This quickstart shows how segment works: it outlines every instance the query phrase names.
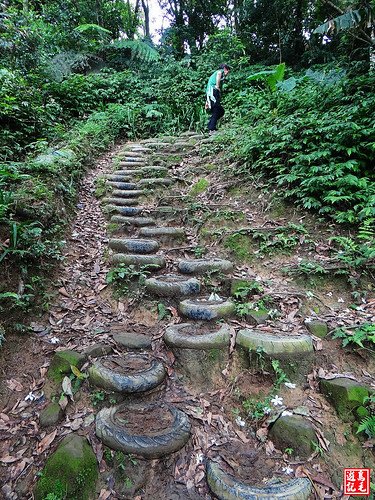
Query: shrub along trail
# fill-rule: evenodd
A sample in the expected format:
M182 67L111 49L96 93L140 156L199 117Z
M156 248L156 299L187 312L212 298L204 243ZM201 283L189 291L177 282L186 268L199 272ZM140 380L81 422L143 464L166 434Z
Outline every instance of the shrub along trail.
M90 498L174 499L215 498L239 498L262 493L267 498L339 498L343 467L373 467L370 450L374 443L370 430L354 435L365 418L373 418L374 360L371 350L371 326L375 318L371 288L365 277L360 281L366 292L358 307L348 307L353 300L346 278L324 270L333 265L328 240L337 229L283 204L272 194L252 183L241 185L235 175L228 175L228 166L214 155L215 141L187 135L177 138L165 138L126 144L99 161L82 182L76 217L66 242L65 260L54 279L53 296L47 316L31 322L33 335L13 349L9 338L3 354L3 402L0 412L2 497L9 499L27 498L35 490L37 499ZM341 326L338 341L327 333ZM356 348L342 349L342 339ZM101 205L94 193L106 197ZM305 264L314 259L314 268Z

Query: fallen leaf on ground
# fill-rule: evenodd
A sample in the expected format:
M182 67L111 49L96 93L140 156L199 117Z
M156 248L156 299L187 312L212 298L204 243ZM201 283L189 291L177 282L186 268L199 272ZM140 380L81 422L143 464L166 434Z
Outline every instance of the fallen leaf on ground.
M37 446L37 454L40 454L44 452L51 444L54 440L57 434L57 429L54 430L54 431L44 437Z
M9 389L18 392L20 392L24 390L24 388L20 382L16 379L10 379L6 381L6 384Z
M74 400L74 399L72 391L71 380L70 381L69 377L65 376L62 382L62 388L65 395L70 397L73 402Z
M100 494L98 500L106 500L110 497L111 493L111 491L110 490L102 489L100 492Z

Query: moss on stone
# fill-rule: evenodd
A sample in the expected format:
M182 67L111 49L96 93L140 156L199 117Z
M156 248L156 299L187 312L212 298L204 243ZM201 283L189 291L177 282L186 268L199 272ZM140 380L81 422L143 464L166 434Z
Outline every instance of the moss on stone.
M41 411L39 417L41 427L46 427L54 425L58 423L62 419L64 412L58 404L54 402L47 405L48 406Z
M204 178L201 179L193 185L189 192L189 196L194 197L195 197L204 192L208 188L209 184L208 180Z
M342 377L330 380L320 380L320 388L322 392L332 404L340 418L345 421L354 421L354 410L363 404L364 399L369 395L369 389L355 381Z
M94 497L96 481L98 477L98 471L96 457L91 448L84 437L72 434L64 438L57 450L48 459L41 476L37 483L35 490L35 500L44 500L48 494L55 494L59 499L80 500L88 500Z
M47 377L55 382L61 382L65 375L71 374L71 365L79 368L83 365L85 360L85 356L75 351L69 350L56 352L52 360L49 368L47 373Z
M318 337L323 339L327 336L328 332L328 326L326 322L318 320L311 320L313 321L305 322L306 327L311 334Z
M228 236L224 241L224 246L229 249L237 260L243 262L250 262L253 258L254 253L253 252L252 240L249 236L242 234L236 233Z
M269 313L267 310L263 309L255 310L257 309L252 309L248 311L247 310L246 319L250 324L252 324L256 325L265 323L269 318Z
M313 450L312 442L317 440L314 429L308 420L296 415L279 417L271 429L269 436L277 448L283 450L286 448L291 448L294 450L294 454L303 457L309 456Z

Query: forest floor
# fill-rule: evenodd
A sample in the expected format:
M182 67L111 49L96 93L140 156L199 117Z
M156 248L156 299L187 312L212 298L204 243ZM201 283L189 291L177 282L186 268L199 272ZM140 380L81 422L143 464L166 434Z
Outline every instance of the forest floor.
M274 372L263 363L262 354L248 366L234 345L236 332L247 327L262 333L277 332L295 335L307 334L306 322L317 319L327 324L328 329L375 322L375 300L371 283L366 277L358 280L355 297L346 277L332 266L330 237L341 234L336 226L319 220L309 213L283 203L277 194L254 182L243 183L233 172L235 167L226 165L210 153L210 142L204 140L164 158L157 151L150 156L150 165L163 161L175 181L172 187L155 189L144 201L151 212L155 207L172 206L174 210L163 214L161 224L186 227L186 242L166 245L161 251L167 262L166 271L172 272L180 259L218 257L231 260L236 267L230 278L220 275L206 275L204 285L205 292L227 296L234 281L245 280L252 285L237 302L235 315L227 320L231 330L232 341L224 356L213 357L189 370L180 351L169 349L162 340L167 325L182 323L176 299L156 299L146 294L138 275L127 296L106 279L110 270L108 244L113 229L96 194L99 184L97 179L113 171L117 155L127 145L120 145L99 160L82 181L75 219L67 234L63 261L50 280L52 285L46 298L49 312L30 319L31 335L8 335L1 352L0 411L0 470L2 498L15 500L31 498L35 483L48 457L67 434L75 432L87 438L97 456L100 472L96 498L143 499L182 499L215 498L207 485L204 462L207 458L220 459L227 472L236 475L246 484L263 485L266 478L309 477L314 486L311 498L342 498L341 485L344 467L371 467L373 440L356 437L349 422L343 423L319 390L319 380L345 376L375 389L374 356L365 349L343 348L341 339L313 337L314 355L306 372L296 373L294 378L282 370ZM167 367L167 379L159 386L145 395L124 398L126 402L143 401L172 403L188 415L192 426L190 440L182 449L164 458L151 460L108 450L95 435L95 415L101 408L123 401L124 397L93 387L86 379L66 406L63 421L48 429L40 427L39 415L53 392L46 377L49 364L56 351L68 349L82 352L96 344L108 345L116 355L124 351L113 339L115 333L137 333L151 340L152 354ZM309 455L301 458L293 446L278 449L268 435L270 422L286 411L306 416L316 432L316 440ZM300 273L302 263L312 260L333 269L329 274ZM250 301L255 309L270 311L268 317L258 325L247 305ZM270 403L270 396L281 399L279 407ZM90 357L79 372L84 373L92 362ZM270 416L258 412L270 405Z

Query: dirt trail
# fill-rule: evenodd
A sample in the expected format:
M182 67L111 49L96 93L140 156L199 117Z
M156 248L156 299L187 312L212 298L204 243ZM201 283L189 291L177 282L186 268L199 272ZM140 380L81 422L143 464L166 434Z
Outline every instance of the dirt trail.
M106 282L108 273L112 268L108 260L110 239L133 238L141 231L124 225L114 217L110 223L95 193L102 184L98 179L123 168L117 158L124 146L119 147L99 161L82 182L76 217L67 239L65 259L51 285L52 297L47 315L31 322L32 335L28 337L8 337L2 353L0 471L3 497L12 500L30 498L38 473L63 437L72 432L86 436L97 456L100 473L96 498L169 499L215 498L207 482L207 459L244 483L263 487L270 478L279 479L282 485L292 477L313 479L314 485L310 498L324 494L340 499L340 479L343 467L362 467L368 463L367 450L374 444L369 440L361 443L352 435L350 425L342 423L319 390L318 379L345 374L374 388L374 360L365 353L347 353L333 339L313 337L314 352L308 364L299 363L291 380L297 384L294 388L285 387L283 373L273 372L260 355L249 360L246 349L234 348L239 329L255 329L261 335L277 333L291 339L308 335L305 319L322 319L329 327L375 321L374 299L367 297L359 310L349 309L351 291L337 277L296 279L282 272L282 267L295 266L310 255L330 262L326 239L335 229L278 202L271 196L253 186L239 186L233 177L228 181L224 165L215 165L216 158L202 155L211 146L201 139L187 140L185 145L176 145L176 139L164 140L165 147L145 143L141 147L153 147L145 155L144 172L134 174L139 185L148 177L153 177L153 190L147 183L142 216L155 216L162 227L185 227L188 240L162 242L159 252L167 266L155 275L160 277L177 272L175 263L185 259L230 259L235 267L231 274L209 272L199 276L201 295L229 297L234 283L245 279L252 287L236 305L236 315L226 318L228 333L226 344L197 349L165 343L163 337L167 329L186 320L179 313L177 296L155 297L144 291L144 276L134 273L128 295L120 294ZM114 359L108 367L122 366L120 360L135 351L116 340L116 334L125 334L150 341L151 349L141 350L162 363L167 375L163 382L143 394L120 394L85 381L66 406L62 422L44 429L40 426L39 415L55 392L46 377L48 366L55 351L70 349L82 353L99 344L112 352ZM133 432L157 433L160 420L168 428L174 419L163 411L164 405L171 405L187 417L191 426L189 441L181 448L165 457L147 459L137 454L111 451L95 434L95 417L101 409L114 407L122 402L128 408L135 404L155 404L155 410L138 421L131 412L121 415ZM316 447L302 459L295 450L277 449L268 433L271 422L285 412L308 418L316 434ZM198 337L216 332L221 325L210 322L193 328ZM175 183L170 187L160 187L156 175L163 165ZM79 370L85 374L97 358L94 352ZM241 309L247 301L255 303L251 312ZM267 317L259 320L258 309L267 311ZM271 403L271 396L282 399L281 405ZM136 373L139 359L132 368ZM159 170L146 168L159 165Z

